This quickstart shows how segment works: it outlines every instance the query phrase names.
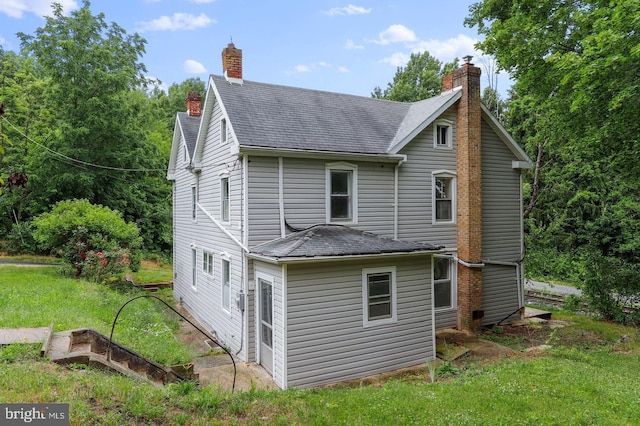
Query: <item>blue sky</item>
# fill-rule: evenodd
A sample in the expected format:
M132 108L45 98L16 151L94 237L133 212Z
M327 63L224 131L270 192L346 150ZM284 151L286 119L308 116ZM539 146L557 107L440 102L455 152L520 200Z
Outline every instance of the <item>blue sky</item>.
M148 68L148 76L160 79L164 87L191 77L199 77L206 81L208 74L221 74L221 50L232 40L236 47L243 50L243 78L248 80L369 96L376 86L383 88L392 80L398 66L405 66L410 54L427 51L440 60L446 62L469 54L474 55L474 63L483 69L482 85L487 86L487 61L472 46L479 39L475 29L466 28L463 23L474 0L380 0L93 0L90 5L93 13L103 12L108 23L115 22L131 34L136 32L147 40L146 53L141 60ZM0 0L0 44L6 50L20 50L16 32L32 34L45 23L42 16L51 13L50 0ZM81 5L81 0L58 0L67 13ZM502 94L507 90L508 78L500 77L498 88Z

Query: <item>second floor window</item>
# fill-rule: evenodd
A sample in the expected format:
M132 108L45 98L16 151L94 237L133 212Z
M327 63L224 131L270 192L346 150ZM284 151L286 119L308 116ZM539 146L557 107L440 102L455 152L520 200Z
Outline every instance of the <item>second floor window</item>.
M226 177L221 179L221 192L220 190L221 198L221 217L222 221L227 222L230 220L230 203L229 182L229 178Z
M456 216L455 186L456 184L455 174L443 171L433 175L433 201L433 223L450 223L455 222Z
M227 124L226 119L222 118L220 121L220 140L221 144L223 144L227 142Z
M327 169L327 222L357 222L357 180L356 176L357 170L355 166L341 164L339 165L329 165Z

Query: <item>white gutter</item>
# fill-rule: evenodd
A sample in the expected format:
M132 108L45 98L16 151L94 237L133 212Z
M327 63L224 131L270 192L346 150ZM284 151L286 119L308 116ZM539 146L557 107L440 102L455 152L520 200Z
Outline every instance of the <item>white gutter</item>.
M485 264L484 262L478 263L473 263L467 262L461 259L456 256L452 256L455 261L467 267L472 268L481 268L485 266Z
M278 192L279 208L280 230L281 238L286 237L285 216L284 205L284 194L283 161L283 157L278 157Z
M400 154L376 154L341 152L312 150L280 148L258 147L244 145L240 145L238 153L241 154L277 157L292 157L309 158L332 159L347 161L353 161L357 160L361 161L384 162L398 162L407 156Z
M267 256L255 253L248 253L246 257L274 264L303 263L313 263L327 261L352 260L388 257L414 256L423 255L429 255L445 253L445 250L421 250L423 251L400 252L378 253L354 255L340 255L297 257L277 257Z
M399 169L407 160L407 156L403 154L403 158L399 160L397 165L395 166L394 173L394 225L393 238L397 240L398 238L398 225L399 203Z
M207 211L198 203L196 203L200 209L219 229L240 247L245 253L249 252L248 248L239 240L232 234L217 220Z

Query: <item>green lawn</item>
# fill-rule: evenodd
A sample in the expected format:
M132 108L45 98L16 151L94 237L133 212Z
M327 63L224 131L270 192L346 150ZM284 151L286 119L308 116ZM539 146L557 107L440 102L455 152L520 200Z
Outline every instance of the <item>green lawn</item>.
M552 333L548 339L555 347L546 353L505 358L484 366L467 365L458 376L430 383L427 371L373 385L310 390L258 391L230 394L213 387L198 387L188 383L161 388L128 378L91 369L59 367L38 358L39 347L13 345L0 349L0 402L67 402L71 404L71 424L76 425L147 425L276 424L337 425L636 425L640 410L640 337L637 329L617 326L562 312L554 312L554 318L569 320L576 324ZM102 331L109 327L115 310L131 296L113 291L103 286L58 277L56 268L18 268L2 266L0 270L0 327L43 326L54 320L57 329L87 325ZM123 339L134 329L142 327L147 334L164 333L163 338L145 343L144 347L158 359L170 359L178 349L168 349L165 343L175 326L151 301L143 300L140 306L132 311L120 332ZM128 337L133 348L141 352L137 338Z

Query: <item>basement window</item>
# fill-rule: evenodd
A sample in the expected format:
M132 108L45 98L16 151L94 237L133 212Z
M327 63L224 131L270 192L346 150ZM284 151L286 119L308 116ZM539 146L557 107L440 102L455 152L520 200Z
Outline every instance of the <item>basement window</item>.
M434 130L433 141L434 139L434 148L441 149L452 149L453 130L453 126L451 121L442 119L435 122L433 126Z
M366 327L393 323L397 321L396 302L396 267L385 267L383 268L365 268L362 273L363 291L363 326Z

